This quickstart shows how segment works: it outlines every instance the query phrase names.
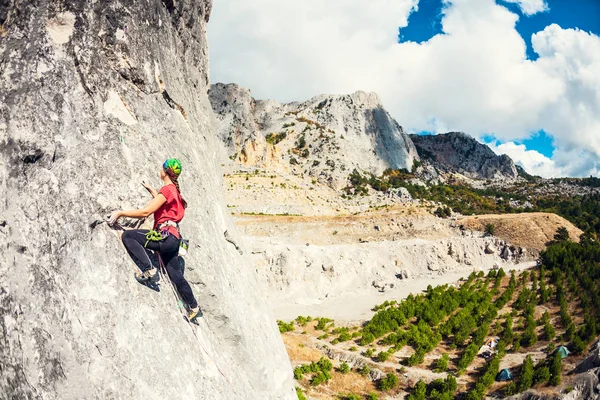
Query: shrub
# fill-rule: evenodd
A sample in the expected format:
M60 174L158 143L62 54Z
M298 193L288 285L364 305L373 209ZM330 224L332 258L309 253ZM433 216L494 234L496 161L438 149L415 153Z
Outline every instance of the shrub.
M378 362L384 362L388 360L390 356L390 353L386 351L381 351L376 357Z
M317 386L321 384L326 382L331 379L331 375L326 371L318 371L313 377L310 382L312 386Z
M333 322L333 320L326 318L318 318L317 320L318 322L316 326L315 327L316 330L325 330L327 324L328 324L331 322Z
M495 234L496 228L495 224L491 223L489 223L485 225L484 229L484 233L488 236L492 236Z
M362 376L366 376L369 375L371 371L369 366L365 364L356 371Z
M398 377L394 374L392 373L388 373L385 378L382 379L378 382L377 386L380 391L384 391L389 390L395 388L398 384Z
M278 320L277 322L279 329L280 333L284 333L289 332L294 330L294 327L293 322L287 323L286 323L283 321Z
M298 380L302 380L303 378L304 371L303 366L299 366L295 368L294 369L294 379Z
M295 321L297 324L303 327L306 326L307 323L312 321L312 318L310 317L298 316Z
M342 400L362 400L360 395L354 394L346 394L348 395L343 395L339 398Z
M307 400L307 399L302 391L300 387L296 387L296 392L298 399L299 400Z
M343 333L339 335L338 340L340 342L342 342L347 341L352 339L352 335L351 334L347 332L343 332Z
M446 206L442 207L438 207L433 214L441 218L447 218L451 216L452 212L452 211L449 207Z
M281 132L279 133L269 133L265 138L268 143L274 145L276 145L288 136L286 132Z
M444 372L447 370L448 366L449 357L447 353L445 353L436 361L435 366L435 372Z
M342 362L344 363L341 363L338 369L338 373L339 372L343 374L347 374L346 373L350 372L350 368L348 364L346 362Z
M366 400L379 400L378 395L375 393L371 393L367 395Z
M365 346L371 343L375 340L375 336L373 334L369 333L364 333L361 338L360 343L361 346Z

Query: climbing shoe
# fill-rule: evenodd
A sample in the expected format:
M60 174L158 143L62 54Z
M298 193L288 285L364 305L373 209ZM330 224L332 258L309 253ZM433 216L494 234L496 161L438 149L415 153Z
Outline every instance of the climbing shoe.
M135 275L136 280L141 283L156 283L160 280L160 275L157 268L153 268L142 272L136 272Z
M200 309L198 305L196 308L193 308L189 310L187 317L188 321L191 321L195 319L198 315L200 311Z

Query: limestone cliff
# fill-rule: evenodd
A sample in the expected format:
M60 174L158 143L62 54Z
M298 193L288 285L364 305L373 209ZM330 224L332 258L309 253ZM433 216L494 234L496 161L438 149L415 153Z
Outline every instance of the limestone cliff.
M478 142L473 138L461 132L451 132L446 134L432 135L410 135L421 158L430 163L441 171L448 172L457 172L473 179L516 179L519 174L513 161L506 155L498 156L487 146Z
M418 156L413 143L403 129L386 111L377 95L373 93L358 92L347 95L320 95L306 101L283 104L270 100L254 100L249 91L234 84L219 84L211 85L209 96L218 120L218 133L227 147L231 158L242 164L286 172L302 173L336 188L346 186L349 173L355 168L380 175L386 168L411 169Z
M211 7L211 0L88 1L84 0L28 1L7 0L0 2L0 295L0 399L294 399L290 364L273 319L264 302L254 269L223 236L226 229L235 241L238 235L222 199L213 113L206 94L208 89L206 29ZM191 243L185 269L204 314L197 327L183 320L171 289L163 281L157 293L133 280L133 264L112 230L98 222L114 209L139 207L149 201L139 181L145 180L157 186L161 161L175 155L184 165L181 188L190 205L181 228Z

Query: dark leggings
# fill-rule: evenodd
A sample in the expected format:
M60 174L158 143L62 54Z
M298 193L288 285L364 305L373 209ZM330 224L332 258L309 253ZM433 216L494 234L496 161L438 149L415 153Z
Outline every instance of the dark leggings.
M159 253L165 267L171 280L175 285L183 300L192 308L197 307L197 302L190 286L183 275L183 271L179 263L178 255L180 240L174 236L170 234L165 238L160 241L148 241L147 246L145 234L149 232L148 230L126 230L122 236L122 241L130 256L140 265L142 270L146 270L154 268L149 253L149 249Z

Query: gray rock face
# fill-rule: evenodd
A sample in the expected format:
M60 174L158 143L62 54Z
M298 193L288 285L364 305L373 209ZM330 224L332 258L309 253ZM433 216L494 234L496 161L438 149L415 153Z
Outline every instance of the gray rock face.
M421 158L431 163L437 168L445 172L457 172L473 179L516 179L519 173L513 161L506 155L498 156L487 146L478 142L473 138L461 132L451 132L446 134L432 135L409 135L414 143Z
M149 1L142 2L65 0L61 1L7 1L0 2L0 267L0 399L295 399L291 368L274 320L265 304L252 267L224 237L225 230L239 244L239 236L222 199L213 114L206 94L208 87L205 31L211 8L211 0ZM134 265L113 231L100 222L113 209L142 207L149 199L139 182L144 180L158 186L159 167L165 158L176 156L183 162L182 191L190 204L181 229L190 242L185 271L204 314L197 327L184 321L170 287L162 281L158 293L133 280Z
M223 84L219 83L211 86L209 97L218 120L218 134L226 145L231 158L242 164L284 171L295 171L305 173L333 187L345 186L350 172L355 168L380 175L386 168L411 169L418 154L412 142L400 126L383 107L377 95L373 93L358 92L348 95L333 96L321 95L304 102L281 104L271 100L264 101L252 99L249 91L234 84Z

